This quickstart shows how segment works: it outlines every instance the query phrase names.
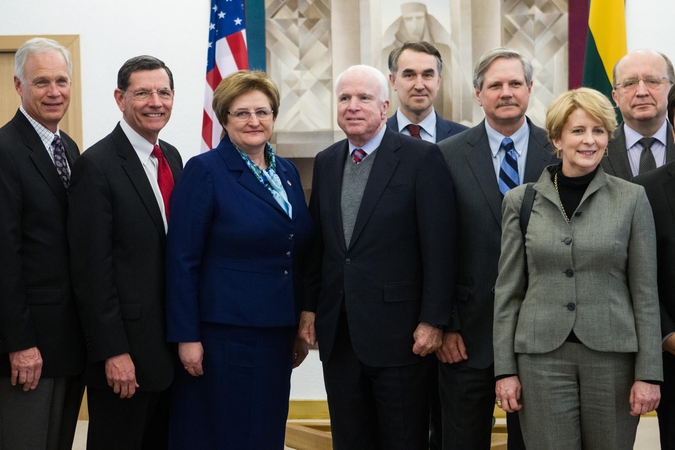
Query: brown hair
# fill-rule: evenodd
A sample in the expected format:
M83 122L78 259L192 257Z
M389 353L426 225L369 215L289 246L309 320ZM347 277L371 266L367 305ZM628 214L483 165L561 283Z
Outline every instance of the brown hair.
M276 119L280 103L280 94L273 80L264 72L256 70L252 71L242 70L233 73L225 77L220 83L214 92L212 107L217 117L219 122L224 128L227 123L229 110L233 102L242 95L254 91L259 91L266 95L269 100L273 114L274 119Z

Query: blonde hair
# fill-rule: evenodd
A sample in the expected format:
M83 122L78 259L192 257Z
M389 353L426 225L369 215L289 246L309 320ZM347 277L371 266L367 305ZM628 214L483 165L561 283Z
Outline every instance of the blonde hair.
M577 109L582 109L595 120L601 123L611 137L614 131L617 127L617 122L614 108L607 97L594 89L583 87L565 92L552 101L548 109L546 115L546 127L548 134L549 141L552 142L561 138L563 129L570 115Z

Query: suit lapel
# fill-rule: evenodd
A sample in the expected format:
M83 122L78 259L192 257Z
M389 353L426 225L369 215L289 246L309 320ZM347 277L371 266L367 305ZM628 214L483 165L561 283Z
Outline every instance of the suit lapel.
M667 122L666 139L666 163L670 162L675 160L675 143L673 137L673 129L671 125Z
M527 118L530 131L527 156L524 177L521 183L525 183L538 180L545 167L553 162L553 157L551 153L551 147L546 135L545 131L537 127Z
M25 145L30 151L30 158L33 163L40 174L57 198L63 207L67 207L67 191L62 182L50 157L48 152L39 136L31 124L21 111L17 111L16 115L12 120L22 136Z
M451 136L451 128L450 124L441 118L435 111L436 117L436 143L437 143Z
M377 154L372 166L364 192L355 223L350 245L355 243L376 206L383 192L388 184L398 165L400 160L395 153L401 146L400 140L398 134L388 129L385 133L381 143L377 150Z
M496 220L500 225L502 220L501 207L502 199L495 174L492 156L487 135L483 121L478 127L474 127L467 134L467 142L471 148L466 155L467 161Z
M628 158L624 129L623 125L620 125L618 129L616 130L614 139L611 140L608 146L608 155L607 159L610 165L614 175L625 180L631 180L633 176Z
M348 142L346 139L329 150L320 175L326 179L321 184L327 187L327 211L337 211L339 214L331 214L332 219L333 232L335 235L335 241L339 243L341 248L345 253L347 250L347 245L344 238L343 226L341 212L341 189L345 163L348 151Z
M237 180L240 185L279 211L285 216L288 217L286 213L276 201L267 189L253 174L239 154L229 138L225 137L216 149L231 171L240 173Z
M158 203L146 174L136 152L121 128L119 123L112 133L112 137L119 156L123 161L122 166L129 177L134 187L145 206L160 235L163 244L166 238L166 233L164 223Z
M664 193L670 208L671 213L675 219L675 166L668 167L668 173L671 177L666 181L663 184Z

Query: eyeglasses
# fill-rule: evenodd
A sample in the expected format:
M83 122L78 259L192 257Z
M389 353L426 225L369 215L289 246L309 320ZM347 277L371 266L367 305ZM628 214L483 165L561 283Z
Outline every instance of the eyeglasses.
M131 95L134 100L143 101L149 99L152 95L156 93L161 100L171 100L174 95L174 90L164 88L155 91L151 91L146 89L140 89L133 91L129 91Z
M244 110L237 110L232 112L228 112L228 114L233 116L237 120L242 122L249 121L252 115L255 115L259 121L263 121L271 119L273 116L273 109L262 108L254 111Z
M617 88L620 87L627 91L631 91L637 89L639 82L642 80L646 88L651 89L657 89L658 87L666 82L673 83L668 77L662 77L646 76L641 79L635 78L630 78L625 80L621 83L616 85Z

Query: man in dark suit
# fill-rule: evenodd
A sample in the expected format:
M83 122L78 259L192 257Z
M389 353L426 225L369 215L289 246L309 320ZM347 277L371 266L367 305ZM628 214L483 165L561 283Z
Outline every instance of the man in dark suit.
M424 41L406 43L392 51L389 56L389 79L393 88L397 93L400 105L395 114L388 119L387 125L395 131L435 143L467 129L466 126L441 118L434 110L433 103L438 93L442 77L442 62L440 54L434 46Z
M663 369L664 381L661 387L661 400L657 409L661 449L666 450L675 450L675 290L675 224L675 161L661 167L634 178L634 182L644 187L653 212L656 231L657 244L657 269L658 291L661 313L661 322Z
M25 43L16 51L14 85L21 99L21 105L14 118L0 129L0 284L0 449L71 449L83 390L81 376L86 358L80 324L70 282L66 225L68 206L67 190L70 177L70 168L80 153L74 141L58 127L69 106L71 85L71 62L68 50L51 39L35 38Z
M163 62L151 56L139 56L126 61L118 73L118 86L114 93L117 104L124 116L112 133L87 150L74 166L69 201L68 233L72 255L72 279L83 324L89 360L85 373L89 411L88 448L102 449L137 448L166 448L168 432L168 390L173 378L172 352L166 341L165 308L165 246L170 190L182 167L181 157L174 147L158 139L159 132L170 119L174 89L172 74Z
M473 83L476 97L486 116L482 123L439 144L454 181L459 221L459 267L455 305L451 330L444 333L443 344L437 355L443 363L438 371L443 417L443 449L489 449L495 396L492 336L493 305L501 238L501 206L503 195L511 186L537 180L545 166L556 162L544 130L537 127L525 116L532 87L532 64L516 50L496 48L483 55L475 68ZM509 449L524 448L516 413L508 417ZM505 181L500 173L504 168L511 177Z
M675 73L672 63L665 55L647 50L637 50L626 55L615 64L613 71L614 86L612 96L621 113L624 122L616 131L608 146L608 157L603 159L602 166L606 173L628 180L639 174L651 170L675 159L675 144L673 140L671 124L667 122L668 91L675 80Z
M299 335L311 344L318 338L330 411L333 445L336 450L404 449L409 450L428 449L429 392L430 379L436 366L432 353L440 346L443 327L449 325L455 269L455 215L452 182L437 146L396 133L386 127L388 87L386 77L370 66L352 66L337 79L338 123L348 137L318 154L315 161L310 208L317 232L313 255L309 258L308 301L301 318Z
M389 79L393 89L398 94L399 108L387 121L387 126L393 130L432 143L436 143L469 128L463 125L441 118L435 111L433 105L441 84L443 66L440 53L433 45L425 41L407 42L396 48L389 54L388 65L390 73ZM438 395L437 380L436 376L432 393L430 428L430 450L440 450L442 446L442 423L440 399Z

